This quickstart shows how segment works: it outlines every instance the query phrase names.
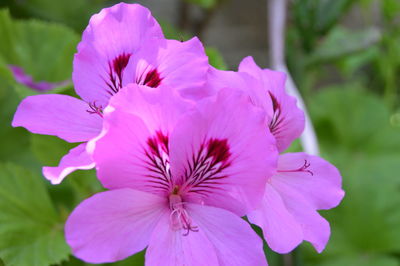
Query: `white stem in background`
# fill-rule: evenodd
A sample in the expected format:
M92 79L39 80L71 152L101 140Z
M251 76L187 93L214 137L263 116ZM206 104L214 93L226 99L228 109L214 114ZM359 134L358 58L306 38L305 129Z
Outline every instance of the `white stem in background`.
M287 68L285 61L285 32L286 10L286 0L268 0L268 9L269 45L269 50L271 67L276 70L284 72L287 74L287 81L286 86L288 94L295 96L298 101L298 106L305 112L305 129L300 138L301 143L304 151L309 154L315 155L319 155L319 150L317 138L310 118L303 100Z

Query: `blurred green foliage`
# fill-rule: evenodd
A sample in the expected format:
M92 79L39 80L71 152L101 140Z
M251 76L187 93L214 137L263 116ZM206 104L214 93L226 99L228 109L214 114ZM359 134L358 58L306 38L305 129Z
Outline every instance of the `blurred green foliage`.
M400 112L398 88L400 84L400 27L399 23L400 5L399 0L294 0L289 8L291 18L287 33L287 58L290 70L306 102L318 135L322 156L336 165L341 170L346 197L338 208L322 213L332 225L332 237L325 251L318 255L308 243L303 244L295 251L292 265L329 266L365 265L370 266L400 266L400 177ZM94 171L79 171L74 173L59 186L51 186L41 176L41 165L56 165L63 154L74 146L54 137L30 134L24 129L10 127L13 113L22 98L35 92L16 82L6 65L13 64L21 66L37 81L43 80L56 82L71 79L72 59L82 30L86 25L90 16L112 1L98 0L85 1L77 0L64 1L34 0L15 1L3 0L0 5L9 8L0 10L0 111L1 118L0 133L0 265L33 266L55 265L72 266L89 265L71 256L63 235L63 225L70 211L83 199L103 189L97 180ZM380 25L369 23L358 29L350 28L341 21L354 8L369 16L374 9L380 19ZM167 23L161 23L167 37L183 40L190 38L190 34ZM217 49L206 47L210 63L217 68L226 69L227 65ZM141 252L124 261L111 265L143 265L145 253ZM215 9L221 1L215 0L186 0L205 9ZM271 266L283 265L285 259L264 247ZM74 95L72 86L54 89L51 93L62 93ZM297 151L302 148L297 140L289 151Z

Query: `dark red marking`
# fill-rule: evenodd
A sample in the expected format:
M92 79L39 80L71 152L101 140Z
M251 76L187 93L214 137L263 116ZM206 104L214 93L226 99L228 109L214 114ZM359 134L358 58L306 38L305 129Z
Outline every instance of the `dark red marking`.
M188 159L187 164L187 168L185 171L185 180L190 189L189 191L205 195L212 189L218 189L218 185L221 183L221 179L228 177L222 171L231 165L231 155L229 145L227 139L219 139L211 138L201 146L197 154L192 155L192 158Z
M226 139L221 140L217 139L210 139L207 144L207 156L213 158L213 164L216 164L220 162L227 162L231 154L229 151L229 148L228 143Z
M144 152L148 160L145 167L152 173L146 176L153 179L148 181L151 183L150 187L154 188L168 191L172 186L171 174L169 168L169 157L168 159L169 151L169 137L160 131L156 131L155 136L148 138L147 142L147 148L145 148ZM161 153L164 152L165 154Z
M129 61L131 54L129 53L122 53L122 54L115 58L112 63L114 71L118 77L121 82L122 80L123 70L125 69Z
M268 92L269 94L272 102L273 112L273 116L269 124L269 127L272 134L276 134L279 128L283 121L281 105L280 104L274 95L269 91Z
M165 135L160 131L156 131L156 135L154 137L150 137L147 141L148 146L149 144L150 150L154 155L161 156L160 153L160 149L166 153L167 154L169 154L169 139L167 135Z
M109 74L108 80L105 81L108 87L108 88L107 92L111 95L113 95L119 91L122 87L123 72L127 65L132 54L128 53L122 53L108 63L109 67L108 76Z
M158 69L153 69L153 70L148 72L143 83L143 85L145 85L153 88L157 88L160 84L162 80L162 79L159 74L157 70Z

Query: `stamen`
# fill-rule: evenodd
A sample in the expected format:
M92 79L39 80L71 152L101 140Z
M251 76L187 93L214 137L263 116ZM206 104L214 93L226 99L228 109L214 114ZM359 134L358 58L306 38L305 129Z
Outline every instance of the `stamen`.
M307 168L309 168L311 164L306 160L305 160L304 164L300 167L296 169L290 170L278 170L278 172L307 172L313 176L314 175L312 171Z
M179 230L184 229L185 231L182 235L187 236L190 232L190 231L194 232L198 232L199 231L197 226L193 226L190 217L188 213L185 209L184 207L184 203L179 195L175 194L171 194L169 197L170 209L171 209L170 220L171 226L173 230ZM174 192L176 188L175 186L174 190Z
M90 108L90 110L86 110L88 113L93 114L97 114L101 117L103 118L103 107L101 106L97 106L95 101L93 102L92 102L88 104Z

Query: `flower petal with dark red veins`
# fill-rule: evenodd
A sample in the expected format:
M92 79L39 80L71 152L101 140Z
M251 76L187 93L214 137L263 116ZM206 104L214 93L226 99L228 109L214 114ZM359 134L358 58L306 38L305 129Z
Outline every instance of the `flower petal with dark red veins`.
M186 197L192 201L227 209L240 215L244 215L261 201L264 191L265 183L275 170L277 159L277 154L274 137L265 128L265 115L262 110L253 106L246 94L235 90L221 90L217 96L198 103L196 112L186 115L177 125L170 138L170 157L172 177L177 185L181 185L183 191L187 192Z
M133 84L123 89L119 94L113 97L108 108L104 112L104 127L100 136L89 143L89 150L93 151L93 157L98 169L98 177L105 187L111 189L128 187L158 194L164 194L171 184L169 176L169 141L170 133L182 115L192 107L192 103L183 99L173 91L167 88L154 92L150 92L144 87Z
M108 99L122 88L122 81L125 75L125 69L131 57L135 55L141 49L150 50L150 46L154 39L160 38L164 38L160 26L152 16L148 9L137 4L132 4L120 3L112 7L103 9L102 11L91 18L88 26L83 33L82 40L78 46L78 52L75 56L74 60L73 75L73 80L77 94L81 96L86 102L95 102L104 107L107 105ZM157 50L152 50L153 54Z
M183 97L194 99L198 99L203 98L209 95L205 87L207 72L209 68L208 59L205 53L202 43L196 38L183 42L172 40L166 40L164 39L154 40L146 46L146 49L142 49L132 56L125 71L130 75L124 75L123 84L135 83L153 88L157 88L161 85L169 86L180 93Z
M259 83L257 89L262 88L268 97L270 108L266 109L268 113L269 117L268 125L272 134L276 137L279 152L282 152L288 148L292 142L294 140L300 136L304 129L305 124L305 120L303 111L297 107L296 100L293 96L290 96L286 93L285 88L286 75L282 72L266 69L262 69L256 65L252 57L246 57L241 61L239 68L239 72L243 72L253 76ZM248 90L254 90L254 87L248 87Z

